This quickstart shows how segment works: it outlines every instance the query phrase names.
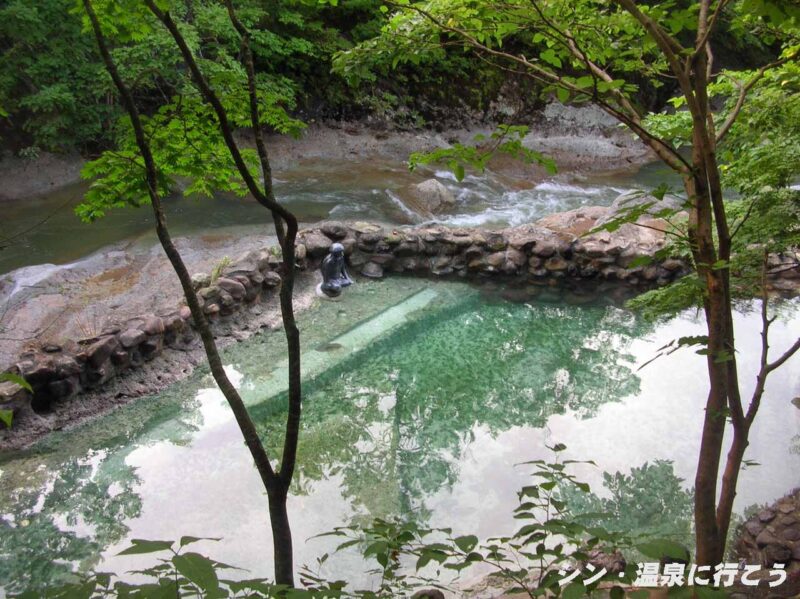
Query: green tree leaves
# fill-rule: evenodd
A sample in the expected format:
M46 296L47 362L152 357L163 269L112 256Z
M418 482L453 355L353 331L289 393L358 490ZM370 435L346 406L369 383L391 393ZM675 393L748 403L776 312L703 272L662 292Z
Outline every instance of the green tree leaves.
M206 597L225 597L228 593L222 594L217 576L214 562L208 558L198 553L191 552L186 554L177 555L173 557L172 561L178 573L184 576L188 581L201 589Z
M175 97L149 118L143 118L162 188L176 190L183 184L182 195L211 197L215 192L225 191L244 196L246 188L219 133L216 117L210 107L197 96L188 95ZM127 119L121 119L118 128L118 148L104 152L99 158L86 164L81 175L93 182L76 211L81 220L91 221L101 217L110 209L124 207L138 207L149 202L143 165L136 146L132 129ZM234 125L243 127L249 125L249 112L244 73L236 67L212 64L207 60L205 66L210 72L215 85L230 92L220 96ZM280 103L287 99L264 85L259 90L263 120L283 133L298 133L304 124L289 116ZM244 150L244 157L255 171L260 167L254 150Z
M164 551L172 548L173 543L170 541L160 541L137 539L132 539L132 545L119 553L118 555L125 555L144 554Z
M72 0L44 0L34 3L12 0L0 7L0 43L4 47L0 60L0 98L11 123L22 129L36 147L61 148L85 144L90 140L104 140L108 133L107 121L117 116L116 108L107 101L111 86L97 58L91 40L82 35L80 20L69 12L72 7Z
M437 164L445 164L454 174L458 182L465 178L466 168L470 168L483 173L492 159L499 154L504 154L521 161L531 164L540 164L551 174L556 174L556 165L553 160L526 146L524 142L529 130L526 126L499 125L488 138L482 135L476 136L472 145L456 144L427 153L413 153L409 158L409 169L413 171L420 165Z

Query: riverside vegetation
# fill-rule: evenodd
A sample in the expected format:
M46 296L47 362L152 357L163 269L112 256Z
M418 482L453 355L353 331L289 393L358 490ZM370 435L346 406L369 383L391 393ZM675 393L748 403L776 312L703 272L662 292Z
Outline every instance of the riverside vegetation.
M684 199L679 206L660 209L652 216L670 220L672 242L654 253L653 258L681 257L693 272L673 284L637 297L630 306L658 314L700 305L707 323L707 335L677 339L668 351L692 345L707 359L709 390L694 492L695 562L708 566L723 562L739 473L769 375L800 351L800 339L769 358L769 278L775 271L797 269L795 249L800 243L798 191L791 187L800 166L800 10L793 3L774 0L705 0L656 3L536 0L525 5L462 0L355 5L291 4L269 11L248 2L85 1L69 13L86 23L53 17L64 12L58 3L45 3L39 12L18 1L6 7L3 36L8 47L3 106L23 153L57 145L65 130L75 134L66 144L105 150L84 171L94 181L79 214L91 220L118 206L152 204L159 237L180 279L195 326L203 339L214 376L231 404L266 488L274 534L276 583L292 588L295 579L285 500L294 469L301 404L299 334L293 320L292 291L296 268L297 219L275 198L263 128L296 135L304 128L298 98L313 105L312 85L342 91L342 104L352 104L356 93L367 103L392 97L375 90L391 80L425 85L445 72L466 72L472 81L490 81L474 95L458 94L482 108L506 81L535 98L555 95L560 102L593 102L621 122L682 178ZM205 314L166 227L159 199L180 180L190 180L186 195L224 190L253 195L272 215L281 248L280 297L291 370L288 415L280 469L275 470L236 391L223 370ZM445 162L460 180L469 168L482 169L498 151L553 168L547 157L524 145L525 127L504 125L496 136L414 157L411 163ZM763 340L758 378L748 400L739 376L732 312L736 299L760 297ZM638 220L671 193L665 188L653 190L653 201L635 204L599 226L596 233L649 224ZM252 129L257 150L241 149L233 133L239 126ZM496 266L491 255L481 260L499 269L523 266L506 250ZM590 531L571 524L546 531L581 536ZM386 570L399 549L382 541L374 553L392 548L381 564ZM659 545L659 558L686 559L672 548ZM173 567L191 582L185 559L173 558ZM534 594L556 589L544 573ZM468 558L473 541L452 539ZM733 436L727 459L722 457L726 428ZM63 36L49 35L55 25L67 28ZM333 44L316 48L315 41L333 39ZM504 539L514 550L519 538ZM403 543L415 537L400 531ZM68 56L69 70L58 66ZM148 592L177 592L159 587Z

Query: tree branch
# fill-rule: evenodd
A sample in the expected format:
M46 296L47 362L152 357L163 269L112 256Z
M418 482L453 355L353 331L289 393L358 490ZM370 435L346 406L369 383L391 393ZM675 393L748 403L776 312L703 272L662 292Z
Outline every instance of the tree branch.
M478 41L474 36L464 29L443 23L428 11L415 5L405 5L393 4L390 0L388 3L403 9L410 9L427 19L439 28L443 30L457 35L465 40L467 44L478 50L497 57L515 62L525 67L523 74L536 80L551 85L555 85L575 94L585 94L585 90L565 80L560 76L530 61L525 57L493 49ZM691 167L684 157L665 141L655 136L645 129L637 119L633 118L598 95L595 101L601 108L627 126L669 166L675 171L685 175L691 171Z
M266 195L256 182L249 170L242 156L238 145L233 136L233 129L228 119L227 114L219 99L211 88L200 70L192 52L169 13L161 10L153 0L144 0L148 8L164 25L172 36L178 46L182 56L190 71L195 84L208 104L212 107L217 117L224 140L229 149L232 158L248 189L257 201L272 211L276 211L289 227L297 228L297 221L295 216L273 198ZM287 248L282 246L285 254Z
M82 0L84 8L90 20L99 51L107 70L120 93L124 106L130 117L136 140L146 167L146 181L156 222L156 228L159 239L180 281L183 292L204 345L213 376L230 405L262 480L267 490L274 486L276 478L268 457L254 425L241 398L225 372L207 319L198 301L187 269L169 234L158 190L156 167L133 96L119 74L108 47L98 19L90 0Z
M253 130L258 155L261 166L264 191L265 196L275 201L273 188L271 167L266 146L264 142L259 111L256 84L256 78L250 42L249 32L235 13L231 0L223 0L228 12L231 22L241 37L241 41L243 60L247 75L251 125ZM278 240L282 247L285 245L285 233L283 223L280 216L274 214L274 223Z
M800 55L800 51L795 51L793 54L763 66L756 73L747 83L743 85L739 82L735 82L740 91L735 105L718 131L716 137L716 144L720 143L728 133L738 117L744 105L748 93L755 85L759 81L764 77L767 72L782 65L797 59Z
M703 48L707 44L711 34L712 34L721 15L724 8L729 4L730 0L720 0L711 18L706 21L707 23L704 31L702 35L698 37L695 48L695 54L704 51Z

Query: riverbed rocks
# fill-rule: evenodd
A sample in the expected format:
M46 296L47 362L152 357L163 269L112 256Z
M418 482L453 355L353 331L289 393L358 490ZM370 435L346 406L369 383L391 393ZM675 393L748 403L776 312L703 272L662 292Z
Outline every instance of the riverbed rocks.
M210 273L196 273L191 276L191 281L192 285L195 290L209 285L211 281L211 277Z
M768 261L768 273L771 285L774 289L789 296L795 296L800 294L800 251L796 250L788 250L781 253L770 255Z
M649 219L669 218L683 211L686 207L686 200L678 196L665 194L660 199L640 191L635 190L620 194L607 209L605 214L598 219L597 225L603 225L614 220L636 217L637 222L644 222Z
M187 306L180 306L175 311L159 314L147 314L108 326L97 336L59 345L50 343L24 351L9 371L25 378L34 390L32 394L11 383L0 384L0 405L14 412L17 419L48 411L53 402L66 400L82 392L96 390L118 376L153 360L162 354L166 348L182 351L193 345L196 339L191 312ZM249 252L232 263L216 278L200 273L193 275L192 280L200 306L213 325L218 319L235 314L244 306L272 296L281 283L280 274L274 270L280 265L280 252L273 247ZM325 252L330 244L329 238L320 233L324 241ZM332 236L341 232L337 229L328 228Z
M302 245L304 246L305 252L312 258L323 258L328 252L333 239L325 235L320 229L316 231L310 231L304 236Z
M439 181L432 178L419 183L408 186L399 193L399 197L409 210L425 218L431 218L435 215L443 212L456 204L456 200L452 193Z
M375 262L370 261L366 263L360 271L362 275L369 278L378 279L383 278L384 274L383 269L381 265Z

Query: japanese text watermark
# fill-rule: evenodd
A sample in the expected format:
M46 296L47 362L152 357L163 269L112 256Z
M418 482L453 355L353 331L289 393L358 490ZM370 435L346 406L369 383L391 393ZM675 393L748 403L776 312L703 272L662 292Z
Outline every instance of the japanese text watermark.
M774 564L771 569L766 570L768 577L761 574L766 571L761 566L725 562L712 566L687 565L682 563L669 563L662 565L657 562L637 563L636 579L631 584L638 587L665 587L698 586L729 587L735 584L737 580L744 586L756 586L764 582L770 587L776 587L784 583L787 578L784 564ZM591 564L586 564L583 569L563 570L559 571L560 579L559 586L565 586L575 581L582 582L586 586L592 585L608 574L606 568L599 568ZM619 573L619 578L623 577L625 573Z

